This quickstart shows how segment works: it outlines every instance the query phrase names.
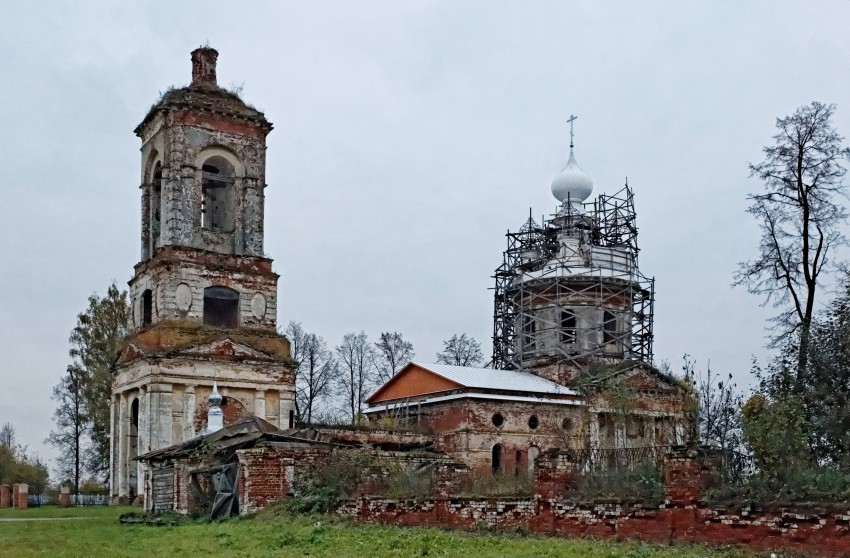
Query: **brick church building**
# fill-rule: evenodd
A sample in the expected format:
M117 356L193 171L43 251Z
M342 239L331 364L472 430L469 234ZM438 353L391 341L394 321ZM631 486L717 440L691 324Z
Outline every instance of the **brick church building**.
M453 463L480 473L533 471L538 455L567 448L617 448L658 446L675 442L682 436L688 395L682 385L651 367L653 283L638 272L633 200L630 188L587 204L593 182L576 164L571 140L569 163L551 185L559 206L552 218L539 224L530 218L517 233L509 233L503 264L496 271L492 369L414 363L410 363L366 400L371 429L352 430L336 427L307 432L296 428L294 370L288 340L277 332L277 276L263 250L266 136L273 128L264 115L216 84L217 51L204 47L192 52L192 84L166 92L135 130L141 141L141 257L130 285L135 329L115 362L112 395L112 495L117 499L143 496L147 510L190 509L190 483L211 471L228 480L214 499L244 513L290 493L299 471L330 451L358 447L400 458L397 450L417 447L416 464L429 460L440 471ZM211 403L224 428L216 432L205 430ZM230 450L209 453L206 439ZM251 495L251 486L264 486L262 499Z

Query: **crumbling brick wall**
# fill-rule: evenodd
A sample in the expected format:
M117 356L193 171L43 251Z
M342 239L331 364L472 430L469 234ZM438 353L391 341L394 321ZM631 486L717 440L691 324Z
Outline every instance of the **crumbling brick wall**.
M540 460L535 496L527 498L461 498L456 496L438 495L433 498L397 500L378 497L364 497L342 503L335 511L338 515L376 522L401 525L430 525L464 529L490 528L511 531L519 529L536 533L570 537L625 538L667 543L671 540L719 545L741 545L760 551L784 550L844 558L850 553L850 514L844 513L761 509L754 507L720 509L703 506L699 500L712 464L713 456L700 451L683 449L668 457L665 481L668 500L659 505L648 506L622 502L579 502L570 498L569 486L576 476L571 463L562 456L552 455Z

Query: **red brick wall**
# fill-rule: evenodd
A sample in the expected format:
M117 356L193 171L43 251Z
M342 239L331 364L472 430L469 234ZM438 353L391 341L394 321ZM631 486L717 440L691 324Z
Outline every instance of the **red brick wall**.
M756 512L751 510L719 511L706 508L669 504L654 508L616 504L577 504L558 499L554 500L503 498L497 499L437 498L426 500L395 500L362 498L344 503L337 508L337 514L367 521L408 526L433 525L464 529L491 528L506 530L522 529L537 533L573 537L636 539L653 542L667 542L672 539L714 545L742 545L757 550L789 550L839 557L848 556L850 552L850 515L834 514L797 514L786 512Z
M9 485L0 485L0 508L11 507L11 489Z
M257 447L237 451L240 467L237 488L240 514L250 513L284 499L291 493L297 466L299 470L308 468L318 460L326 458L329 450L323 449Z
M713 464L714 456L692 450L669 455L666 464L665 485L668 501L656 507L617 503L576 503L568 497L576 479L573 465L562 455L552 455L540 460L535 477L536 495L529 498L451 498L451 490L438 491L436 497L425 500L392 500L376 497L359 499L343 503L336 511L339 515L356 517L366 521L404 525L438 525L452 528L471 529L483 527L508 530L522 529L537 533L571 537L624 538L667 543L670 539L714 545L742 545L757 550L787 550L839 557L850 557L850 513L800 513L792 511L763 511L749 508L720 510L702 506L699 501Z

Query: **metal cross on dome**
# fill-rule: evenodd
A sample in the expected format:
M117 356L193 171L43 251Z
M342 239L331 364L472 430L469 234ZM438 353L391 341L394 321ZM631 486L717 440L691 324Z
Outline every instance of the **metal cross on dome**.
M569 123L570 127L570 148L573 148L573 138L574 134L573 129L573 123L577 118L577 116L571 114L567 121Z

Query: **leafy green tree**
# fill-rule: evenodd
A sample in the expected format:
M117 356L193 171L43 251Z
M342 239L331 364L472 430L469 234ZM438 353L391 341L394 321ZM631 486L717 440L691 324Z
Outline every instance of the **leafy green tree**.
M745 442L752 454L761 474L768 480L782 482L790 472L809 468L815 462L807 447L811 433L811 425L806 415L803 397L796 388L792 367L794 358L785 360L777 359L773 364L773 368L766 375L756 366L754 372L761 380L760 391L749 398L742 408L742 429Z
M831 463L850 467L850 275L845 280L843 293L836 298L812 326L808 360L808 373L802 388L807 415L812 427L810 449L821 463Z
M48 470L39 458L28 455L26 448L17 443L15 430L11 423L5 423L0 429L0 484L25 483L29 485L29 493L34 494L42 493L48 481Z
M127 292L121 290L113 283L102 298L92 294L88 300L88 308L78 316L76 325L70 335L70 355L80 373L80 386L83 403L83 412L87 420L91 442L85 460L87 472L106 478L109 470L110 440L110 426L111 370L121 344L130 332L131 312Z
M835 104L812 103L798 108L792 115L776 120L778 132L774 137L774 144L763 148L765 157L762 162L750 165L751 175L761 179L765 187L761 193L749 195L751 205L748 211L760 223L761 235L758 257L741 263L733 284L745 286L750 292L764 297L764 304L771 304L780 311L772 320L772 341L777 348L792 339L798 343L796 377L799 382L805 375L810 332L821 275L830 269L832 251L848 241L841 230L847 215L840 202L845 193L842 179L846 172L841 163L850 156L850 149L842 147L843 139L832 126Z

